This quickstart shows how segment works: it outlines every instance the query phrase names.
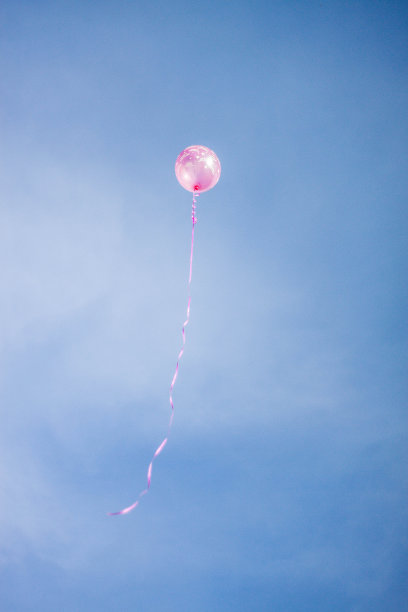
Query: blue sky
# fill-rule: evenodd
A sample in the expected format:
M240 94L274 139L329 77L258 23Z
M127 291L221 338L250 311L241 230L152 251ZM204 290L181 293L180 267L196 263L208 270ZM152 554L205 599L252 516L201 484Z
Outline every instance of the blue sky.
M0 170L0 357L1 609L5 611L158 611L400 611L406 605L407 521L407 281L407 8L404 2L61 2L4 2L0 10L1 127ZM132 503L144 486L147 464L165 433L169 416L168 391L180 345L187 295L191 197L174 179L174 162L180 150L192 144L203 144L215 150L223 167L219 184L199 199L192 292L192 310L185 354L174 394L176 415L170 442L155 464L151 491L137 510L126 517L108 518L105 513Z

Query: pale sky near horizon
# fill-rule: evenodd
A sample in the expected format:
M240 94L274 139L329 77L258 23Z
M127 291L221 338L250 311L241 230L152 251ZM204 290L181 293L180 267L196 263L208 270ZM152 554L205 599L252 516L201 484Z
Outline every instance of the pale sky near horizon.
M69 612L135 610L142 612L318 612L400 612L407 603L407 205L408 9L404 2L209 1L205 2L3 1L0 11L0 487L0 607L3 612ZM147 464L166 432L169 415L168 391L180 345L187 296L191 197L175 180L174 163L182 148L201 143L216 151L223 169L218 186L199 197L192 288L191 320L175 393L175 419L170 441L154 465L151 490L137 510L125 517L105 516L133 502L145 484Z

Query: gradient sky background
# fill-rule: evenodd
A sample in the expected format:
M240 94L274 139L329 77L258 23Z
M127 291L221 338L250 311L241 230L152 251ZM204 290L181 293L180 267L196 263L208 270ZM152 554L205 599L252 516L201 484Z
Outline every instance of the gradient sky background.
M401 611L407 602L407 274L408 8L406 2L270 2L3 1L1 8L0 394L1 552L1 611L71 612L133 610L144 612ZM137 510L125 517L107 518L106 513L132 503L144 486L148 461L165 434L169 415L168 390L180 346L187 294L191 196L175 181L174 164L179 151L192 144L205 144L217 152L223 168L219 185L199 198L192 294L192 310L185 354L174 395L176 415L171 440L155 464L151 491Z

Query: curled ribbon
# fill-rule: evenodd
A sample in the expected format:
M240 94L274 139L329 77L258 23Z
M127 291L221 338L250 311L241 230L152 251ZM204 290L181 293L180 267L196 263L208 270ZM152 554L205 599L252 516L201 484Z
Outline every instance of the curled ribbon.
M186 342L185 335L185 329L189 322L190 316L191 292L192 269L193 259L194 235L194 229L197 222L196 211L196 199L200 194L194 191L192 205L192 234L191 241L190 264L188 286L188 293L187 312L186 319L183 324L182 331L182 337L183 343L177 359L176 368L171 383L169 391L169 400L171 408L171 413L168 425L167 435L157 448L148 467L147 474L147 485L145 489L141 491L136 501L128 507L116 512L109 512L108 516L124 515L130 512L138 506L142 497L147 494L150 489L153 465L154 461L158 455L160 455L168 441L174 417L173 389L178 375L179 368L179 364L184 352Z

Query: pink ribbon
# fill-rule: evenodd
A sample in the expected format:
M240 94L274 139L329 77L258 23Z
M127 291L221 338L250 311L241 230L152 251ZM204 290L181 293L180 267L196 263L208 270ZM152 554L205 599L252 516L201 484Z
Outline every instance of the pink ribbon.
M147 487L141 491L136 501L128 507L116 512L109 512L108 516L122 515L127 514L138 506L142 497L147 494L150 489L153 465L154 461L158 455L160 455L168 441L174 416L173 390L178 374L179 368L179 364L184 352L186 342L185 337L185 329L189 322L190 315L191 293L192 266L193 262L194 233L194 229L197 219L195 215L196 211L196 199L200 194L194 191L192 205L192 234L191 241L190 264L188 287L187 315L182 328L182 337L183 343L180 351L178 355L176 367L171 383L169 391L169 400L171 408L171 413L168 425L167 435L157 448L148 467L147 474Z

